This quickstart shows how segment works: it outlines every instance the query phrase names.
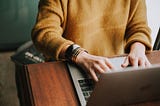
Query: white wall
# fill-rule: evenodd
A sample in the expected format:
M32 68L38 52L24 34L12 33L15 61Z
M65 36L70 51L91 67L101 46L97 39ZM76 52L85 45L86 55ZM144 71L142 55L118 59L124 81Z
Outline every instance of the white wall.
M146 0L147 10L148 23L152 31L151 34L153 41L152 40L152 44L153 46L155 41L160 25L160 0Z

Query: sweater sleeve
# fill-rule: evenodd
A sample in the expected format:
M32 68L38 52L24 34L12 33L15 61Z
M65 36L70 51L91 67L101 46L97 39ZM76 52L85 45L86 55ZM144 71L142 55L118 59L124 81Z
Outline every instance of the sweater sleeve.
M146 47L146 50L150 50L152 49L151 42L150 29L147 24L146 7L145 0L131 0L131 4L129 14L128 22L125 35L125 39L126 43L125 48L125 52L129 53L131 44L135 42L139 42L143 43Z
M63 47L67 46L65 45L73 44L73 42L66 39L62 37L64 31L66 18L66 12L67 0L40 0L39 5L37 20L35 25L33 29L32 30L32 39L37 49L44 53L46 55L50 57L52 57L57 60L59 59L59 55Z

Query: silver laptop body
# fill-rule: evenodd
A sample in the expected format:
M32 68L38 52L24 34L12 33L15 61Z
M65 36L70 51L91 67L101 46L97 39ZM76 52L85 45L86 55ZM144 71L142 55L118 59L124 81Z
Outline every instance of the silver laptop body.
M101 75L101 76L98 83L96 83L95 88L88 101L87 106L115 106L128 105L143 102L155 100L159 100L160 98L160 65L154 65L148 68L127 68L121 71L117 72L109 72Z
M69 72L71 76L75 89L76 92L79 99L80 105L83 106L89 105L90 106L114 106L141 102L147 100L151 100L156 98L160 98L160 92L157 91L160 89L160 84L157 83L160 81L160 66L153 66L149 68L129 68L123 69L122 70L121 65L124 61L125 57L117 57L115 58L111 58L110 61L116 66L120 69L116 72L109 72L105 74L100 75L99 82L95 84L94 82L87 73L78 67L73 64L67 64ZM81 81L87 82L88 83L84 83ZM87 96L85 95L88 94Z

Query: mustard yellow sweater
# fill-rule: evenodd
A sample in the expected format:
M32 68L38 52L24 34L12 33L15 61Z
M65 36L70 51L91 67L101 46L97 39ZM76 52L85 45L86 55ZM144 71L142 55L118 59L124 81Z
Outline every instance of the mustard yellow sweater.
M86 49L90 54L104 56L110 56L122 54L126 52L129 52L129 48L132 43L136 41L140 42L146 45L147 50L151 50L151 43L150 30L147 24L145 0L40 0L37 21L32 31L32 38L34 43L37 48L45 54L53 57L58 60L60 52L66 45L75 43Z

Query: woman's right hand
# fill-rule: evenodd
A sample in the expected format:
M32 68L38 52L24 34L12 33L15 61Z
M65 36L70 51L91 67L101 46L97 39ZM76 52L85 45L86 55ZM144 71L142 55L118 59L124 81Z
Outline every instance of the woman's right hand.
M96 81L98 81L98 77L97 77L96 73L104 73L108 71L110 71L114 69L115 69L115 68L111 62L110 62L108 58L99 56L92 55L85 52L81 52L77 57L75 63L76 61L76 64L82 68L84 70L90 73L91 77Z

